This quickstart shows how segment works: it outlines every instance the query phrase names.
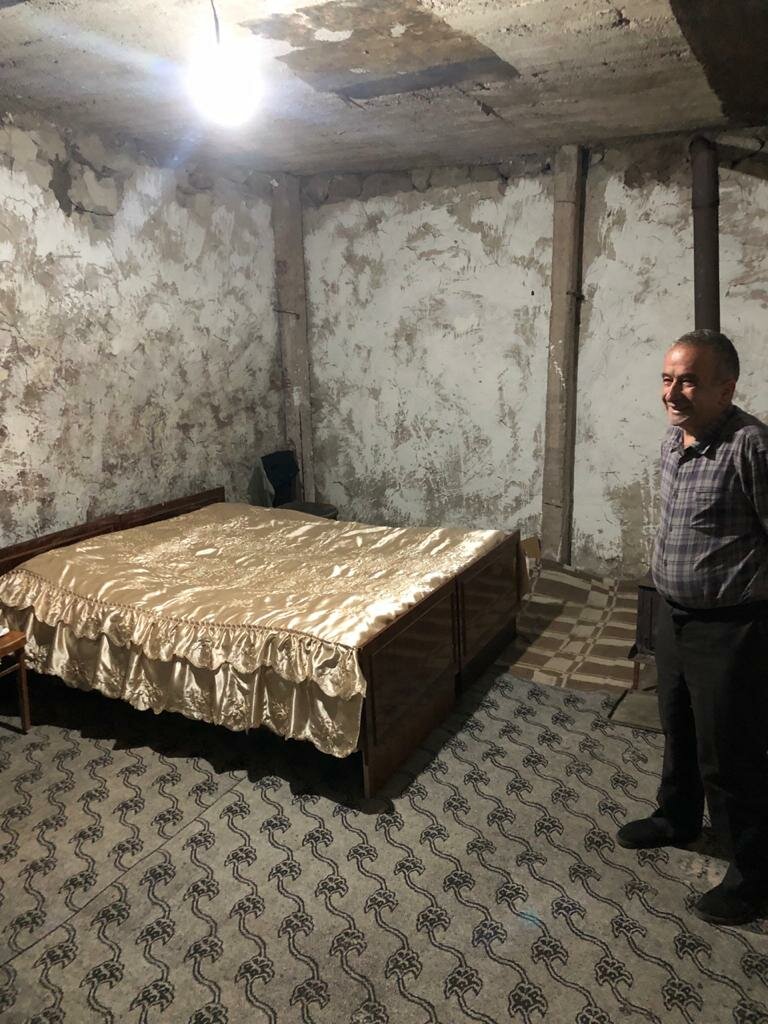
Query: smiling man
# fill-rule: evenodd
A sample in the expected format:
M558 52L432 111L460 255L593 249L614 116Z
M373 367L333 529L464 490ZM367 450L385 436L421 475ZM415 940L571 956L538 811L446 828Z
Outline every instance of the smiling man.
M722 882L699 899L693 911L705 921L721 924L742 924L760 915L768 900L768 427L732 403L740 362L731 340L716 331L698 330L682 336L666 353L662 376L662 399L669 425L661 451L661 521L653 553L652 576L661 599L655 639L659 701L665 744L658 808L651 817L626 824L618 831L618 842L629 849L689 844L701 831L705 794L713 826L728 852L730 864Z

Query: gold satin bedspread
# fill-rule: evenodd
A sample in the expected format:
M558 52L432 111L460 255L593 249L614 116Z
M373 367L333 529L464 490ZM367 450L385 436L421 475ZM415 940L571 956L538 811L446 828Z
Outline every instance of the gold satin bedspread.
M357 745L365 684L357 651L393 621L507 536L502 531L469 531L453 528L394 528L330 521L298 513L222 502L166 521L97 537L39 555L0 578L0 606L9 625L27 631L30 662L38 671L52 673L83 689L93 687L145 709L172 710L239 730L265 724L284 736L308 739L325 752L346 757Z

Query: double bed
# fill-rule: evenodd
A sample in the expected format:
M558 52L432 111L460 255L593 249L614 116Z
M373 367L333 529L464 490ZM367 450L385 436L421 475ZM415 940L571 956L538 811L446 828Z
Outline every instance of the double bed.
M297 512L225 502L222 488L90 523L0 550L0 614L8 626L26 631L28 660L32 668L84 689L94 688L143 709L170 710L240 731L266 726L287 738L308 740L323 751L341 758L360 750L366 796L378 789L452 708L458 689L472 679L514 635L521 585L518 533L441 528L393 528L327 520Z

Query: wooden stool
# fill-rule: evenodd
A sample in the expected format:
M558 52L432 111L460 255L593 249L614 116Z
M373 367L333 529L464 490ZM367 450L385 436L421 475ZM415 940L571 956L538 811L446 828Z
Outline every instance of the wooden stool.
M19 631L10 631L0 637L0 659L13 654L17 656L14 664L0 671L0 678L14 672L17 672L17 681L22 729L25 734L30 730L31 723L24 652L26 641L26 633Z

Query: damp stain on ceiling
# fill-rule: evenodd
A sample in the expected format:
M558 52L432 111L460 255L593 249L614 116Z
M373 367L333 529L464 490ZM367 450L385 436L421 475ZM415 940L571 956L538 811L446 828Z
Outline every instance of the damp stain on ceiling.
M308 173L331 170L389 170L446 164L496 162L516 153L541 151L561 144L606 142L612 139L768 121L768 91L758 86L767 79L768 6L757 0L727 6L715 0L447 0L214 0L218 20L229 31L258 42L264 93L259 115L237 131L205 126L189 102L182 76L195 34L214 31L211 0L0 0L0 111L36 113L62 127L131 137L162 160L183 161L196 155L239 161L257 170Z

